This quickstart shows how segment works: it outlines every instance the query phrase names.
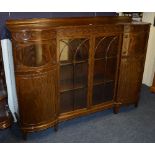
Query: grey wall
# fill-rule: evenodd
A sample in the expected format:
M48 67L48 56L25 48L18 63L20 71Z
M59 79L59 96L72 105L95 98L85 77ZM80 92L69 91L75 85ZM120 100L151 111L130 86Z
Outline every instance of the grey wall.
M5 21L8 19L13 19L30 18L51 18L68 17L82 17L86 16L90 17L97 16L114 16L118 15L114 12L9 12L11 13L7 12L0 12L0 35L1 39L9 38L10 36L9 32L6 29L5 25Z

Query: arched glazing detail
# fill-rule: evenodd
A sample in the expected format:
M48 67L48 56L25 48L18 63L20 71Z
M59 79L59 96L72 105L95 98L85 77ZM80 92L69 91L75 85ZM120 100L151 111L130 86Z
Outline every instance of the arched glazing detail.
M67 63L65 62L72 63L73 63L77 61L81 61L86 60L88 59L89 43L88 39L65 39L60 41L60 55L59 55L61 63Z
M106 36L104 37L100 37L96 38L95 45L95 58L101 58L110 57L117 56L117 50L119 38L118 36Z
M78 109L85 108L87 105L87 93L88 73L88 69L89 49L89 40L86 38L76 38L74 39L63 39L59 41L59 47L60 71L60 112L62 113L75 110Z
M113 100L114 90L115 80L115 76L117 64L117 60L119 41L119 36L106 36L102 37L97 37L95 40L95 49L94 54L95 52L94 61L94 70L93 89L93 104L99 104L108 101Z

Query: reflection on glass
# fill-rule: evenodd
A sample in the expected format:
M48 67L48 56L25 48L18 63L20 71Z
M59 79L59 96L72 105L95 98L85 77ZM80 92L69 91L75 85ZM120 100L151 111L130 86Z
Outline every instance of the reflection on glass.
M48 46L49 45L35 44L37 45L33 45L25 47L22 52L22 60L21 60L23 65L32 67L36 67L44 65L49 61L49 57L50 49Z
M95 45L95 57L96 59L99 58L111 57L115 56L113 57L117 56L117 52L118 42L119 41L117 36L106 36L104 37L100 37L96 38Z
M50 64L56 64L56 49L55 40L52 40L54 41L50 41L52 42L47 44L42 44L41 42L34 44L29 45L24 47L25 48L19 49L18 48L19 55L17 56L18 64L23 64L25 66L33 67L37 67L45 65L50 62Z
M70 39L66 40L61 40L60 43L60 59L61 63L70 63L68 62L72 63L74 61L83 61L88 59L88 55L89 45L88 39Z

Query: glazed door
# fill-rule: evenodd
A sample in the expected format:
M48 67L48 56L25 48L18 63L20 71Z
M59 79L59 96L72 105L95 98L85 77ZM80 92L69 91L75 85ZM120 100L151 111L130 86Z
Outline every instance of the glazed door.
M63 39L63 38L59 40L59 59L60 63L59 68L60 74L59 72L60 82L60 86L59 90L60 98L60 113L64 113L74 111L78 109L80 109L87 108L88 102L88 76L89 64L88 66L89 58L89 53L90 55L89 48L90 50L89 38L71 38Z
M96 105L104 103L111 101L113 101L115 93L115 87L116 81L117 75L116 77L118 63L119 53L120 40L121 38L120 36L115 34L116 35L105 35L97 37L94 38L95 45L94 46L93 66L93 74L92 93L92 105Z

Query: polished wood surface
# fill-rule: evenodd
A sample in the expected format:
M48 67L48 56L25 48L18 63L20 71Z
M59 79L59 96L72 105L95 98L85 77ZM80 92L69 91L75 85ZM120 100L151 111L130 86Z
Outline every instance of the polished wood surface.
M118 85L117 100L118 103L122 103L126 104L135 103L136 107L139 97L139 95L141 86L145 60L147 48L147 44L149 32L149 26L144 26L144 27L136 25L129 25L128 27L124 27L123 43L122 48L121 60L120 65L120 69Z
M153 82L151 88L150 86L150 91L154 93L155 93L155 73L154 75Z
M31 27L32 29L33 25L35 27L55 27L72 26L79 26L84 25L88 26L95 25L100 25L113 23L117 24L118 23L122 23L131 22L132 20L132 18L123 16L121 17L115 16L111 17L107 16L101 17L101 16L99 17L78 17L60 18L41 18L23 19L10 19L7 21L7 25L11 28L16 30L17 25L18 27L18 28Z
M83 17L81 18L34 19L18 20L7 20L7 28L12 32L13 54L15 68L17 92L19 104L19 113L18 115L22 131L23 131L24 135L29 132L38 131L53 126L57 129L57 124L62 121L110 108L114 108L114 113L118 113L120 106L132 103L133 104L137 105L141 84L146 52L150 23L132 22L130 17Z

